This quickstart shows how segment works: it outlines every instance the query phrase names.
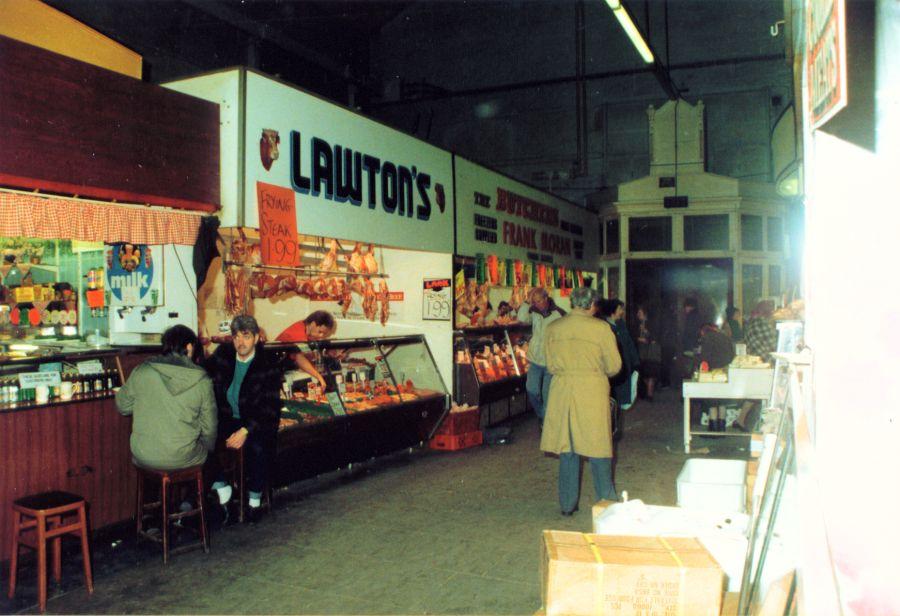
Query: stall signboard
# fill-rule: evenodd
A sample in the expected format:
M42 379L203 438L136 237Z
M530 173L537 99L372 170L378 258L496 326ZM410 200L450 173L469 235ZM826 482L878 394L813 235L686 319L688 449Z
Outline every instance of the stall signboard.
M423 310L422 317L424 320L447 321L451 321L453 300L451 282L451 278L442 278L440 279L425 279L423 282Z
M461 255L492 254L502 258L509 258L593 271L597 269L599 257L596 233L596 215L583 208L457 156L455 156L457 209L457 253Z
M159 276L156 271L155 255L152 255L150 246L142 244L118 243L109 246L107 250L106 269L106 284L109 291L112 305L129 306L156 306L162 303Z
M259 215L259 226L262 264L297 268L300 261L299 247L297 241L296 212L294 196L291 190L259 182L257 182L257 200Z
M246 74L245 106L246 126L244 155L245 183L245 226L259 227L256 186L260 182L290 189L295 196L297 231L304 234L374 243L402 248L451 253L453 249L453 207L451 154L354 112L249 70Z
M807 90L810 126L815 129L820 127L847 105L847 75L844 0L809 0L806 18L806 56Z

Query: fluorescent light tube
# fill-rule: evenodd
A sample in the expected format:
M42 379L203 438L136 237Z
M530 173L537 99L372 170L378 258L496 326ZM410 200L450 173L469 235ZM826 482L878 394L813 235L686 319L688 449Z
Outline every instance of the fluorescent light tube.
M606 2L621 25L630 40L646 64L652 64L654 61L654 57L647 43L644 39L620 0L606 0Z

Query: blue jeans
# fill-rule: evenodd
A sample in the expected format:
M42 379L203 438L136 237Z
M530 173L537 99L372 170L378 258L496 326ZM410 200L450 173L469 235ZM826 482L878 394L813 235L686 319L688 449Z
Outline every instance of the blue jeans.
M580 484L581 456L575 453L569 452L560 454L559 477L559 501L562 512L570 512L575 510L579 501ZM612 458L588 458L591 468L591 472L597 500L618 500L612 477Z
M551 379L551 375L545 366L533 363L529 365L526 377L526 392L529 403L542 423L546 413L546 405L549 395Z

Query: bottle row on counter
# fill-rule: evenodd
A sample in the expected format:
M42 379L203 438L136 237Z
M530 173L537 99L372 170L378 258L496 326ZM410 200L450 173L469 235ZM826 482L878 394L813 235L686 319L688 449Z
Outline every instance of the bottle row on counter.
M106 369L102 371L88 374L80 374L73 371L60 374L59 384L49 385L40 385L32 387L23 386L18 376L0 378L0 405L8 405L20 403L48 404L59 400L66 401L86 395L101 395L111 393L121 385L121 379L118 371L114 369Z

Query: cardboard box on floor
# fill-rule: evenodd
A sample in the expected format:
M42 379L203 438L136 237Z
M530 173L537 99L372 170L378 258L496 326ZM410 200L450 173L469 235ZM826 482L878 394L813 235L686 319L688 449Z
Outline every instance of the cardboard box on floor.
M604 536L574 532L545 530L543 534L542 567L542 603L547 616L592 616L599 614L666 616L677 614L696 616L719 616L723 589L723 572L712 556L695 538Z

